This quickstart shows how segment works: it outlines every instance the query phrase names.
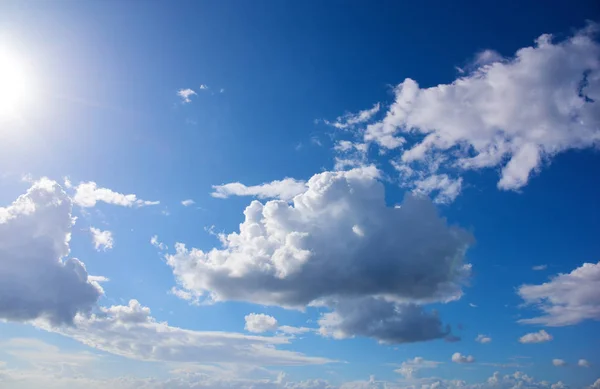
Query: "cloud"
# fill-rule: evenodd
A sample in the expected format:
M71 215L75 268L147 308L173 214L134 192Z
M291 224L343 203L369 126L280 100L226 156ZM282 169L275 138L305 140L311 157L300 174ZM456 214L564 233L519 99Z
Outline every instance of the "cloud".
M383 186L377 179L379 171L371 166L343 172L326 172L315 175L310 179L304 192L297 195L291 203L275 200L265 202L253 201L244 212L245 218L238 231L221 237L222 246L206 252L177 243L176 253L165 256L179 284L186 289L208 294L212 301L234 300L302 309L310 304L320 304L333 310L332 315L323 317L323 333L336 335L368 334L382 341L411 341L448 335L436 314L425 312L419 305L430 302L445 302L457 299L462 295L461 287L470 273L470 265L463 263L465 251L473 241L471 234L457 227L448 226L429 199L408 195L400 208L387 207ZM365 311L374 314L371 323L352 307L355 303L365 307Z
M360 111L357 113L347 113L344 115L339 117L333 122L326 120L322 120L326 124L332 126L338 129L348 129L360 124L367 122L373 118L380 110L380 104L376 103L372 108Z
M567 365L566 361L565 361L561 359L553 359L552 361L553 365L559 367L563 367Z
M278 327L278 322L274 317L263 314L251 313L245 316L245 329L250 332L257 333L261 333L271 331L275 331Z
M532 270L537 271L539 271L547 269L547 265L545 264L541 265L534 266L533 265Z
M587 360L583 359L579 359L578 364L578 366L583 367L590 367L590 363Z
M435 193L434 202L444 204L453 202L460 193L462 185L462 178L452 179L446 174L435 175L435 174L416 181L413 184L415 188L414 191L419 194L430 195L431 193Z
M519 338L519 342L522 343L526 344L531 343L539 343L551 341L554 338L544 330L540 330L540 331L532 333L529 333Z
M540 324L548 326L562 326L573 325L585 320L600 320L600 293L596 292L600 289L600 262L596 263L586 263L567 274L560 274L554 277L548 282L538 285L523 285L518 288L518 295L528 304L533 305L544 313L541 317L519 320L520 323L533 324Z
M286 334L294 335L298 335L312 331L314 331L314 329L305 327L297 327L285 325L283 326L278 326L277 330Z
M416 81L408 78L395 88L395 100L382 120L368 125L364 134L364 141L377 144L385 150L404 148L401 152L402 163L417 167L429 158L450 157L444 167L460 171L485 168L502 168L498 188L505 190L516 190L526 185L533 172L540 170L544 161L564 151L598 146L600 139L600 60L600 45L593 40L598 25L592 24L565 40L554 43L551 35L542 35L536 40L535 45L518 50L513 58L503 59L493 51L482 52L476 60L476 66L473 71L447 84L422 89ZM418 142L407 147L406 135L421 138Z
M54 323L70 323L77 312L88 312L94 305L103 292L96 282L90 280L84 264L76 258L66 258L69 254L69 242L74 221L71 215L72 201L56 182L43 178L33 184L27 192L19 197L8 207L0 209L0 319L15 321L27 321L37 319L44 319Z
M145 361L182 362L193 362L199 364L225 364L263 366L325 364L333 361L325 358L311 357L294 351L280 350L278 346L289 344L289 338L277 336L273 337L253 336L236 333L209 331L194 331L171 326L164 322L158 322L152 316L149 308L141 305L137 300L131 300L128 305L122 305L99 308L99 313L90 315L76 315L73 326L52 326L42 323L37 323L42 329L63 334L91 347L120 356Z
M152 245L160 250L164 250L168 249L168 246L162 242L159 241L157 235L155 235L151 237L150 242Z
M477 304L469 303L469 306L473 308L477 308L479 306L475 305Z
M191 97L198 94L193 90L189 88L188 88L186 89L182 89L178 90L177 95L181 98L183 103L190 103L191 101Z
M485 335L479 334L476 338L475 340L480 343L484 344L489 343L492 341L492 338Z
M186 206L190 206L196 203L195 202L195 201L191 199L186 199L181 202L182 205L188 207Z
M207 90L210 88L205 84L201 84L199 88L201 90Z
M92 240L94 247L98 251L102 250L104 251L109 250L113 248L114 241L113 239L112 232L108 230L103 231L94 227L90 227L90 232L92 235Z
M212 186L214 190L211 194L212 197L219 198L227 198L231 196L253 196L262 199L267 199L274 198L289 201L295 196L306 191L306 183L303 181L299 181L292 178L287 178L254 186L247 186L238 182Z
M73 198L74 203L82 207L87 208L96 206L97 202L100 201L110 204L128 207L136 206L139 207L151 205L158 205L160 201L148 201L140 199L139 200L135 194L122 194L106 188L98 188L96 182L88 182L84 183L80 183L76 188L76 192Z
M417 374L420 370L425 369L437 368L442 362L432 361L426 360L421 357L416 357L406 361L401 364L400 368L396 369L395 372L400 374L404 376L405 378L410 379L416 378Z
M87 351L79 352L65 352L60 350L60 348L37 339L31 338L11 338L0 343L0 347L4 352L14 359L31 365L38 370L56 374L67 370L73 370L84 366L88 366L97 361L99 357ZM0 364L0 372L2 367Z
M600 378L596 380L593 384L589 386L589 389L600 389Z
M452 362L459 363L459 364L468 363L472 363L475 361L474 357L470 355L468 356L462 355L461 353L457 352L453 354L451 358Z

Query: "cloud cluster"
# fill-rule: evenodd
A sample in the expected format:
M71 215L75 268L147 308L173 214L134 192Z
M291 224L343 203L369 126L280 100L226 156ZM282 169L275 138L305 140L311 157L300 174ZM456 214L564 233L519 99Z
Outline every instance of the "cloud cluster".
M10 206L0 209L0 319L15 321L25 321L43 318L53 323L70 323L77 312L87 312L93 307L102 293L100 286L89 278L84 264L76 258L65 259L69 253L69 242L74 221L71 215L72 201L57 183L44 178L34 183L29 190L14 201Z
M195 91L189 88L185 88L187 89L181 89L177 91L177 95L182 99L182 103L186 104L191 102L191 97L198 94Z
M278 323L276 319L272 316L263 314L252 313L245 316L245 329L250 332L257 333L261 333L269 331L275 331L278 327Z
M376 103L372 108L363 110L356 113L347 113L339 117L333 122L327 120L323 120L324 123L338 129L348 129L360 124L370 121L379 111L381 107L379 103Z
M94 244L94 248L98 251L102 250L105 251L113 248L114 241L113 236L111 231L107 230L102 231L102 230L92 227L90 227L90 232L92 236L92 243Z
M519 342L524 344L531 343L539 343L551 341L554 338L544 330L543 329L541 330L533 333L529 333L519 338Z
M128 207L134 206L139 207L151 205L158 205L160 201L149 201L140 199L139 200L135 194L122 194L107 188L99 188L96 183L91 181L89 182L81 183L75 188L76 192L72 199L74 203L81 207L88 208L96 206L97 202L103 202L110 204Z
M99 308L99 313L88 315L76 315L73 326L54 326L43 323L36 323L43 329L63 334L89 346L117 355L145 361L192 362L199 364L225 364L258 366L324 364L332 361L325 358L312 357L296 352L278 349L277 346L289 344L289 339L281 336L272 337L252 336L236 333L187 330L169 325L165 322L157 322L152 316L149 308L141 305L137 300L131 300L128 305L121 305Z
M597 263L586 263L567 274L559 274L547 282L540 285L523 285L519 287L518 293L525 303L533 305L541 310L544 314L538 317L520 320L519 323L540 324L548 326L562 326L573 325L585 320L600 320L600 280L600 262Z
M231 196L253 196L262 199L280 199L285 201L289 201L295 196L306 191L306 183L292 178L286 178L284 179L253 186L247 186L238 182L213 186L213 191L210 196L217 198L227 198Z
M334 312L323 317L323 333L344 336L364 334L383 341L406 342L445 336L448 332L435 313L426 313L418 304L455 300L462 295L461 286L470 273L470 265L464 263L465 251L474 240L469 233L457 227L447 225L428 198L407 196L400 208L386 207L384 186L377 180L379 173L375 167L369 166L342 172L325 172L313 176L306 185L305 191L294 197L292 203L276 200L265 202L254 201L244 210L245 219L237 232L222 236L223 247L205 251L187 248L181 243L176 244L176 253L165 256L180 286L201 294L207 292L213 301L237 300L284 307L303 308L309 304L329 306ZM364 305L373 316L362 314L353 308L353 304Z
M457 352L453 354L451 358L452 362L459 363L459 364L468 363L473 363L475 360L473 356L469 355L462 355L461 353Z
M403 362L400 367L394 371L404 376L405 378L410 379L416 378L419 371L423 369L429 369L438 367L442 362L433 361L427 360L421 357L416 357Z
M484 344L489 343L492 341L492 338L488 336L480 334L476 337L476 339L475 340L480 343Z

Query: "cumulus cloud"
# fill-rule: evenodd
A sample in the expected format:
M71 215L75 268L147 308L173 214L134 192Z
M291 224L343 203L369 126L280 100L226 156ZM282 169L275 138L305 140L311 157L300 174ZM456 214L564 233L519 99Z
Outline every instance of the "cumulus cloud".
M113 248L114 241L113 236L111 231L107 230L103 231L94 227L90 227L90 232L92 236L92 241L94 245L94 248L98 251L102 250L105 251Z
M315 175L308 182L304 192L297 195L291 203L275 200L264 203L255 200L244 210L245 219L240 226L240 231L221 236L223 246L206 252L177 243L175 253L165 256L180 285L187 289L208 294L213 301L238 300L294 308L303 308L311 303L329 307L334 312L322 318L323 333L342 336L357 334L372 336L383 341L411 341L444 336L449 333L435 313L427 313L418 305L430 302L445 302L457 299L462 295L461 286L470 273L470 265L464 263L465 252L474 239L464 230L447 224L428 198L407 196L400 208L386 207L383 185L377 180L379 172L372 166L341 172L326 172ZM371 323L352 307L356 302L374 315Z
M476 337L476 339L475 340L480 343L484 344L489 343L492 341L492 338L488 336L480 334Z
M520 188L527 184L532 172L540 170L543 162L566 150L594 147L600 143L600 46L593 38L598 25L590 25L568 39L554 42L551 35L541 35L532 47L525 47L517 51L513 58L503 59L493 51L482 52L476 59L474 69L451 83L422 89L416 81L408 78L395 88L395 100L382 120L368 125L364 134L364 141L377 144L385 150L402 148L401 159L404 164L419 166L430 158L449 157L445 167L461 170L501 167L501 177L498 183L499 189L512 190ZM406 133L412 138L420 137L420 141L407 147Z
M567 274L560 274L554 277L548 282L538 285L523 285L518 289L518 293L525 303L532 305L544 312L542 316L519 320L520 323L533 324L540 324L548 326L562 326L573 325L585 320L600 320L600 280L600 262L596 263L586 263Z
M360 124L365 123L372 119L380 110L380 104L376 103L372 108L363 110L356 113L347 113L339 117L333 122L326 120L322 120L326 124L332 126L338 129L348 129Z
M324 364L332 361L324 358L312 357L296 352L278 349L278 346L289 344L289 339L285 337L274 337L252 336L236 333L209 331L194 331L171 326L164 322L158 322L152 316L149 308L141 305L137 300L131 300L128 305L121 305L99 308L100 313L88 315L76 315L73 326L53 326L42 323L37 323L41 328L65 335L91 347L128 358L147 361L182 362L192 362L200 364L233 364L259 366Z
M0 207L0 319L15 321L25 321L37 319L44 319L54 323L70 323L77 312L87 312L93 307L102 293L100 286L94 281L90 280L84 264L76 258L65 259L69 253L69 242L74 221L71 215L72 201L56 182L44 178L34 183L26 193L20 196L10 205L4 208Z
M73 198L73 202L78 205L85 208L94 207L100 201L110 204L128 207L136 206L139 207L151 205L158 205L160 201L148 201L140 199L139 200L135 194L122 194L106 188L99 188L95 182L88 182L84 183L80 183L76 188L76 192Z
M189 88L185 88L187 89L181 89L177 91L177 95L182 99L182 103L190 103L191 101L191 97L198 94L195 91Z
M238 182L213 186L213 191L210 196L217 198L227 198L231 196L253 196L262 199L280 199L285 201L289 201L295 196L306 191L306 183L292 178L286 178L284 179L253 186L247 186Z
M401 374L407 379L411 379L416 377L418 372L423 369L429 369L439 367L437 366L443 362L441 362L426 360L421 357L415 357L404 362L402 362L401 366L394 372Z
M565 361L561 359L553 359L552 361L553 365L558 367L562 367L567 365L566 361Z
M540 330L540 331L532 333L529 333L519 338L519 342L524 344L529 343L539 343L551 341L554 338L544 330Z
M191 199L186 199L181 202L182 205L188 207L186 206L190 206L196 203L195 202L195 201Z
M579 359L578 364L578 366L583 367L590 367L590 362L585 359Z
M278 328L278 324L277 320L273 317L269 315L253 313L249 313L251 314L245 316L245 329L250 332L257 333L261 333L269 331L274 331Z
M462 354L458 352L457 352L453 354L451 358L452 362L463 364L461 363L473 363L475 360L473 356L469 355L467 356Z

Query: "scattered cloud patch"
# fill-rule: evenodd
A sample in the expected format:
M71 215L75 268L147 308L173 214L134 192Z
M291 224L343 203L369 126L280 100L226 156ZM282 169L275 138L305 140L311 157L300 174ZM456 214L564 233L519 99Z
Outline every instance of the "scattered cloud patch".
M531 324L539 324L547 326L564 326L577 324L585 320L600 320L600 280L600 262L596 263L585 263L568 274L559 274L547 282L540 285L523 285L518 288L518 295L528 304L534 306L542 311L544 315L533 318L519 320L520 323Z
M270 331L274 331L278 329L278 323L276 319L272 316L263 314L252 313L245 316L245 329L250 332L257 333L261 333Z
M551 341L554 338L544 330L543 329L541 330L533 333L529 333L519 338L519 342L522 343L526 344L531 343L539 343Z
M298 335L309 332L313 331L316 329L305 327L298 327L285 325L283 326L278 326L277 330L283 333L291 335Z
M459 364L468 363L473 363L475 360L473 356L469 355L468 356L464 355L458 352L457 352L453 354L451 358L452 362L459 363Z
M168 249L168 246L162 242L160 242L157 235L155 235L151 237L150 242L153 246L161 250L165 250Z
M475 340L480 343L484 344L489 343L492 341L492 338L488 336L480 334L476 337L476 339Z
M306 191L306 183L292 178L286 178L284 179L253 186L247 186L238 182L213 186L212 197L225 199L231 196L253 196L262 199L267 199L274 198L289 201L295 196Z
M565 361L561 359L553 359L552 361L553 365L559 367L563 367L567 365L566 361Z
M111 231L107 230L102 231L102 230L92 227L90 227L90 232L92 236L92 241L94 248L98 251L105 251L109 250L113 248L114 241L113 236Z
M541 271L547 269L547 265L545 264L541 265L534 266L533 265L532 270L537 271Z
M88 182L84 183L80 183L76 188L76 192L73 198L73 202L77 205L84 208L90 208L96 206L97 202L104 202L108 204L130 207L134 206L139 207L151 205L158 205L160 201L148 201L140 199L139 200L135 194L122 194L106 188L99 188L95 182Z
M323 120L324 123L330 126L334 127L338 129L348 129L367 122L371 120L379 111L381 107L379 103L376 103L372 108L363 110L356 113L347 113L339 117L333 122L327 120Z
M195 201L191 199L187 199L185 200L184 200L180 203L184 206L187 207L192 205L195 204Z
M579 359L578 364L578 366L587 368L590 367L590 362L585 359Z
M479 306L475 305L477 304L469 303L469 306L473 308L477 308Z
M428 369L437 368L442 362L433 361L427 360L421 357L416 357L403 362L401 365L395 372L400 374L407 379L412 379L417 377L419 371L423 369Z
M186 104L191 102L191 97L198 94L193 90L189 88L188 88L186 89L181 89L177 91L177 95L182 99L182 103Z

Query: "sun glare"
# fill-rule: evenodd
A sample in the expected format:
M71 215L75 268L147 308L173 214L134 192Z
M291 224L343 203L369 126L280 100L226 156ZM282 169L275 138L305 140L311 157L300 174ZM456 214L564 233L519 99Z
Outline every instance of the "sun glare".
M30 95L30 80L27 73L25 65L17 56L7 49L0 47L0 119L4 119L14 117L20 114L24 104Z

